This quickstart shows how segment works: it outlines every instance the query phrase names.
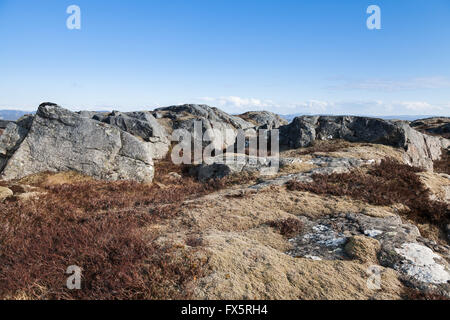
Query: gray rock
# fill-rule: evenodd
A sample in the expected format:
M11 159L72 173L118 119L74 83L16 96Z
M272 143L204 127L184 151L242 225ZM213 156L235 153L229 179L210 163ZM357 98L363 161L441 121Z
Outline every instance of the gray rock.
M34 116L30 115L26 115L21 118L16 122L10 122L7 126L4 132L0 137L0 172L2 171L6 164L8 160L19 147L22 142L25 138L29 131L31 127Z
M56 172L63 171L75 171L101 179L112 180L128 179L143 182L151 182L154 174L153 161L151 156L153 152L151 143L142 141L130 134L110 125L86 118L62 108L54 104L44 103L39 108L27 133L22 135L20 128L10 126L5 132L6 136L15 137L9 141L0 143L3 150L7 150L7 162L1 173L0 178L5 180L18 179L28 175L46 171ZM22 138L23 142L18 143Z
M410 165L420 166L428 169L432 169L433 161L440 158L442 150L450 146L450 140L423 134L411 128L406 122L400 121L389 121L380 119L363 117L343 116L305 116L295 118L291 124L280 127L280 145L290 148L308 147L316 140L322 140L343 139L352 142L364 142L369 143L382 144L405 149L407 156L406 160Z
M186 104L186 105L173 106L162 108L156 109L153 113L160 113L164 117L168 117L177 120L179 120L186 116L188 117L203 118L208 120L212 122L223 122L228 124L236 129L243 129L248 128L253 126L246 121L236 116L232 116L217 108L212 107L205 105Z
M346 260L350 258L347 254L345 247L349 239L355 236L362 236L374 238L381 244L378 258L380 265L397 270L401 278L413 287L421 290L432 291L443 295L450 296L450 285L446 282L450 281L450 271L448 262L427 245L418 242L422 240L417 226L407 223L403 223L399 216L379 218L368 216L361 213L357 214L349 213L333 215L316 220L311 220L305 217L300 217L304 225L302 233L290 240L293 247L287 254L296 257L301 257L318 260ZM446 256L449 252L449 247L441 248Z
M422 132L434 135L439 135L446 138L450 138L450 117L437 117L435 118L430 118L417 120L410 123L411 127L412 127L421 132Z
M152 155L153 159L161 159L165 157L170 147L170 140L167 132L157 121L150 112L131 112L123 113L118 111L114 111L111 113L97 113L91 118L117 127L122 130L153 144L153 153Z
M251 111L238 116L248 122L252 123L257 127L263 128L268 130L273 129L279 128L280 126L287 125L289 122L282 118L278 115L274 113L266 111Z
M204 105L186 104L188 105L173 106L157 109L152 112L153 116L161 122L165 123L166 126L170 127L170 130L183 129L192 134L195 140L200 142L204 148L211 143L218 149L223 149L234 144L239 129L247 129L255 126L238 117L230 115L218 109ZM194 131L194 124L200 121L201 127L199 132ZM206 135L207 141L203 141L202 137L207 131L210 135Z
M0 119L0 129L5 129L9 123L13 122L12 121L4 120Z
M200 181L206 181L212 179L220 179L234 173L247 172L257 172L263 175L275 174L277 172L279 164L277 158L263 157L255 157L239 154L227 154L224 156L220 156L210 159L211 164L200 164L195 170L194 174L196 173Z

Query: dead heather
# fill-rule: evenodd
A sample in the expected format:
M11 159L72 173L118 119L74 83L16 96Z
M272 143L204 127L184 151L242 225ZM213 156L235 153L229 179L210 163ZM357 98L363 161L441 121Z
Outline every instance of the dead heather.
M412 288L406 287L404 287L402 295L403 300L450 300L448 297L436 294L424 292Z
M297 235L302 231L303 227L303 223L299 220L295 218L285 218L287 219L282 219L270 221L266 223L269 226L275 229L276 230L282 235L289 238L295 235Z
M434 171L438 173L444 173L450 175L450 150L442 150L442 155L440 160L438 160L434 161Z
M156 165L155 184L147 185L128 181L112 182L90 180L59 184L48 184L48 179L35 182L34 186L40 188L44 193L38 198L31 198L23 202L12 196L0 205L0 277L0 298L7 299L25 298L30 299L182 299L190 297L192 282L203 275L203 262L196 259L196 252L202 249L200 240L189 240L189 247L162 245L155 241L159 235L157 229L150 227L167 219L175 218L181 211L183 201L213 192L233 183L226 180L204 184L189 177L175 181L167 178L167 172L174 172L175 168L166 163ZM64 273L71 264L82 267L82 290L68 290L65 285L68 275Z
M399 203L405 205L408 209L400 210L402 215L417 223L428 223L442 228L449 223L450 215L449 207L446 203L430 199L430 190L426 188L416 173L421 172L421 169L402 164L392 159L385 159L378 164L371 166L367 170L357 169L351 172L338 174L326 175L317 175L313 176L314 182L310 183L299 182L294 180L287 183L288 190L303 191L311 192L320 195L346 196L353 199L362 200L373 205L387 206Z

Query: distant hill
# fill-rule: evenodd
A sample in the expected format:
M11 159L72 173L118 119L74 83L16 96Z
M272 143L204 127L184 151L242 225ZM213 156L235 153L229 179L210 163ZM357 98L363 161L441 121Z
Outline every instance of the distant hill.
M355 115L358 116L371 117L384 119L385 120L399 120L414 121L419 119L432 118L437 116L429 115L403 115L385 116L381 116L361 115ZM290 122L295 118L301 116L307 115L308 116L313 115L311 114L291 114L287 115L279 115L283 118Z
M35 112L16 110L0 110L0 119L3 120L7 120L14 121L26 114L32 114Z
M379 118L387 120L399 120L414 121L420 119L432 118L437 116L429 115L406 115L384 116L378 116L362 115L358 116L372 117ZM0 120L7 120L14 121L26 114L34 114L35 112L26 111L18 110L0 110ZM300 116L307 115L313 115L311 114L301 114L300 113L296 114L280 115L280 117L290 122L295 118ZM107 112L105 111L97 111L100 112Z

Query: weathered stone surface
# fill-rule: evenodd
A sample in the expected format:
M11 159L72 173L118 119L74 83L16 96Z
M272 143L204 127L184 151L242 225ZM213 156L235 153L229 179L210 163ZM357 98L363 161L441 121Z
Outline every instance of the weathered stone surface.
M448 148L450 145L450 140L423 134L411 128L406 122L400 121L388 121L380 119L363 117L343 116L305 116L295 118L291 124L280 127L280 144L290 148L308 147L316 140L322 140L343 139L352 142L362 142L382 144L405 149L407 156L405 160L412 165L420 166L428 169L432 169L432 161L440 158L443 148Z
M375 160L362 160L350 158L337 158L321 156L307 160L303 160L299 158L258 157L239 154L226 154L209 159L207 163L202 164L196 167L191 173L198 176L199 179L203 181L211 179L220 179L234 173L247 172L256 172L262 175L268 176L277 174L279 169L290 165L304 163L319 167L306 172L296 173L282 176L262 182L252 187L258 189L266 187L270 185L280 185L284 184L288 181L294 179L306 182L312 181L311 176L315 174L326 174L346 172L353 168L375 163Z
M238 129L247 129L255 126L238 117L229 115L221 110L204 105L197 105L189 104L184 105L159 108L152 112L153 116L172 130L183 129L192 134L195 141L201 142L203 148L212 143L218 149L222 149L234 144ZM194 126L195 122L200 122L199 130L197 131ZM201 140L203 135L205 135L205 141Z
M450 117L438 117L434 118L421 119L411 122L410 126L421 132L430 134L434 135L438 135L448 139L450 139Z
M359 214L349 213L325 217L317 220L311 220L305 217L300 217L304 224L303 233L290 240L294 248L287 253L292 256L308 258L315 260L337 260L356 259L366 263L372 263L397 270L403 279L409 282L413 287L423 290L434 290L440 294L450 295L448 280L450 280L450 271L448 262L424 243L416 226L403 222L399 216L392 216L380 218ZM448 246L440 250L447 254L450 250ZM372 243L364 240L368 237L377 240ZM364 252L369 255L364 257Z
M7 161L18 148L30 130L33 119L33 116L27 115L18 120L17 122L10 122L4 132L0 137L0 173L6 165Z
M224 122L229 124L233 127L237 129L244 129L252 126L251 124L244 120L238 117L230 115L219 109L205 105L186 104L188 105L171 106L157 109L153 112L157 114L159 113L162 114L162 117L167 117L175 119L180 119L189 115L195 117L200 118L204 118L212 122Z
M114 111L111 113L97 113L91 118L117 127L124 131L141 138L145 141L152 143L152 150L153 148L152 157L155 159L161 159L165 157L170 147L170 140L167 131L157 121L150 112L140 111L142 112L131 112L123 113L118 111Z
M210 164L202 164L197 167L193 173L196 173L200 181L204 181L212 179L220 179L234 173L247 172L257 172L263 175L275 174L279 167L278 159L269 157L256 157L240 154L226 154L209 159Z
M101 179L112 180L128 179L143 182L151 182L154 173L152 156L153 152L151 143L142 141L130 134L110 125L86 118L62 108L54 104L46 103L40 106L33 120L31 127L26 135L19 133L20 129L12 126L7 128L5 135L15 137L7 142L1 144L8 157L6 165L1 173L0 178L7 180L21 178L28 175L45 171L57 172L62 171L75 171ZM23 138L22 143L16 143Z
M268 129L275 129L288 124L288 121L282 118L278 115L274 113L266 111L254 111L250 112L247 112L238 116L248 122L253 123L257 127Z
M395 252L401 257L399 264L394 267L417 281L434 284L446 284L450 279L450 274L449 269L442 257L433 252L430 248L416 243L413 242L409 243L403 243L400 248L395 248Z

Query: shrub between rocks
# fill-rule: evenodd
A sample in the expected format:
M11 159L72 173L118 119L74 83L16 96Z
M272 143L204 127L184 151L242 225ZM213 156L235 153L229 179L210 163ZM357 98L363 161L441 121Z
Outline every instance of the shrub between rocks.
M391 205L397 203L403 204L409 208L399 212L417 223L429 223L444 228L450 221L450 213L449 206L445 203L433 200L430 200L430 192L421 181L416 173L421 172L421 169L402 164L393 159L385 159L380 162L382 163L371 166L366 172L362 170L355 170L347 173L343 173L327 175L313 175L313 183L306 183L294 180L287 183L288 190L306 191L321 195L346 196L367 202L374 205Z

